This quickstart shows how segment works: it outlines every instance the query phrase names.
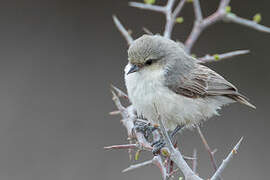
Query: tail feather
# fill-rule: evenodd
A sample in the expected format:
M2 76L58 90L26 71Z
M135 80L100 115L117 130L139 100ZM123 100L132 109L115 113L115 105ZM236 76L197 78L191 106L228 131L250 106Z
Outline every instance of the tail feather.
M248 98L244 98L246 97L239 95L235 95L237 96L231 96L231 98L242 104L246 105L254 109L256 109L256 106L250 103L247 99Z

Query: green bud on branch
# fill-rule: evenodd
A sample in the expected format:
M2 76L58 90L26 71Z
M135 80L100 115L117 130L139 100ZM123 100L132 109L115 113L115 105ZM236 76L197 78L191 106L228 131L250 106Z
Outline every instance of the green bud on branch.
M147 4L154 4L155 2L155 0L144 0L144 3Z
M218 54L214 54L213 56L215 60L219 60L220 58Z
M253 17L253 21L257 23L259 23L262 19L261 14L259 13L255 14Z
M180 24L184 22L184 18L182 17L177 17L175 21L175 22Z
M231 6L226 6L225 9L226 13L230 13L231 11Z
M136 162L139 158L141 150L137 150L139 151L136 151L135 158Z

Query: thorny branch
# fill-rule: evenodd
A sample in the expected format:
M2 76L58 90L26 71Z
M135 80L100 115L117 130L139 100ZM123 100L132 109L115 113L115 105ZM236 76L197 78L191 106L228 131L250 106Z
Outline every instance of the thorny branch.
M163 180L167 180L170 176L178 170L169 168L168 160L172 160L182 172L184 175L186 180L199 180L203 179L196 175L197 165L197 152L194 148L193 158L183 156L179 150L174 147L164 127L161 117L158 116L161 132L165 138L166 143L166 147L161 150L161 154L153 157L153 159L126 168L123 172L126 172L132 170L151 164L156 165L160 170ZM208 27L219 21L232 22L263 32L270 33L270 28L259 24L257 21L248 20L237 16L237 15L230 12L230 7L228 6L231 0L221 0L218 9L208 17L204 18L201 9L199 0L188 0L193 3L195 18L194 24L190 34L183 45L187 53L190 53L192 48L202 32ZM137 149L137 156L142 150L149 151L153 150L151 144L147 141L142 133L134 130L134 121L144 121L137 118L135 111L132 105L125 107L121 104L119 97L122 97L128 99L127 95L116 87L112 86L113 100L118 110L110 113L111 115L120 114L123 116L121 121L126 129L127 129L129 144L108 146L104 149L128 149L131 157L131 149ZM187 0L179 0L176 5L176 0L168 0L165 6L154 5L135 2L131 2L128 4L132 7L163 13L166 17L166 21L163 36L170 39L178 15L179 15ZM223 161L219 167L217 165L214 158L214 151L211 150L205 138L199 128L198 126L197 129L202 141L210 156L211 161L214 167L215 171L214 175L209 180L215 180L220 179L221 174L238 150L238 149L243 139L242 137L230 153ZM249 50L238 50L220 54L208 55L208 54L203 57L197 58L203 63L211 62L249 53ZM133 41L130 31L126 30L116 16L114 14L113 20L117 28L126 40L129 46ZM158 132L154 131L152 136L156 139L162 137ZM186 160L192 160L192 170L186 162ZM152 34L148 29L144 28L147 33ZM164 164L162 159L166 159Z
M127 108L122 105L120 101L119 96L124 97L125 93L118 89L118 96L113 90L112 92L113 96L113 100L115 104L123 118L121 121L127 130L129 139L133 139L137 142L136 144L116 145L105 147L105 149L133 149L138 148L140 152L142 150L151 151L152 149L151 145L145 138L143 134L134 130L134 121L138 120L134 112L132 105L128 106ZM162 149L163 154L164 154L172 160L183 173L185 177L185 179L190 180L201 180L203 179L196 175L195 171L192 170L186 162L186 160L191 160L197 164L195 157L192 158L183 156L179 150L174 147L169 137L167 132L164 127L163 123L160 116L156 118L158 118L161 130L166 142L167 148ZM147 161L134 165L132 165L128 168L122 171L125 172L139 168L145 166L149 164L154 164L159 168L163 178L165 180L172 176L172 174L177 170L167 171L169 168L165 166L162 160L162 154L156 156L151 160ZM215 172L215 178L218 178L225 168L231 159L233 154L229 153L229 158L227 157L220 167L216 170L220 172L217 176ZM238 149L240 144L239 142L231 152L236 152ZM158 139L160 135L157 133L153 135ZM242 142L242 137L241 140Z
M177 166L182 172L184 175L186 180L202 180L200 177L195 174L186 162L183 157L181 153L174 147L166 130L161 119L161 118L160 114L157 118L158 118L161 130L164 136L165 141L167 146L169 150L170 158ZM158 110L157 111L158 113Z
M128 106L127 108L123 107L120 101L119 96L119 95L123 95L126 94L120 91L122 90L117 89L117 90L122 93L118 93L118 95L114 92L115 90L114 85L112 87L114 90L112 90L113 98L113 100L116 106L120 112L122 116L122 121L121 121L127 130L129 139L134 139L136 140L138 144L121 145L117 145L106 147L104 148L107 149L124 149L129 148L127 149L134 148L139 148L139 150L147 150L151 151L153 149L152 148L149 142L147 141L142 133L138 132L134 129L134 123L137 118L134 112L132 105ZM138 168L149 164L153 164L157 166L160 170L162 174L163 180L166 180L169 176L166 170L166 166L165 168L161 160L161 155L157 155L150 161L146 161L146 162L131 166L123 171L124 172ZM158 138L159 134L155 134L154 138Z
M239 147L243 139L243 137L241 137L241 138L238 142L234 147L233 149L226 158L227 159L224 159L222 163L215 173L210 180L216 180L218 179L220 175L224 170L228 164L232 159L235 154L237 154Z

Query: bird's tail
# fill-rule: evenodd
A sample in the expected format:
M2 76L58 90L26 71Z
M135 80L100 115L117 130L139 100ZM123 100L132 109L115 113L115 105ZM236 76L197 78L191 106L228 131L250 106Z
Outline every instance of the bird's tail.
M252 104L248 101L248 99L241 95L236 95L232 97L230 97L240 103L248 106L254 109L256 109L256 106Z

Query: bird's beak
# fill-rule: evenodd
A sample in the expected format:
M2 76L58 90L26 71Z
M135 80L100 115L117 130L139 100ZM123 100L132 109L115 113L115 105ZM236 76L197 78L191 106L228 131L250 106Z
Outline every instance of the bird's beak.
M132 64L131 67L128 72L127 75L138 71L140 69L139 66Z

